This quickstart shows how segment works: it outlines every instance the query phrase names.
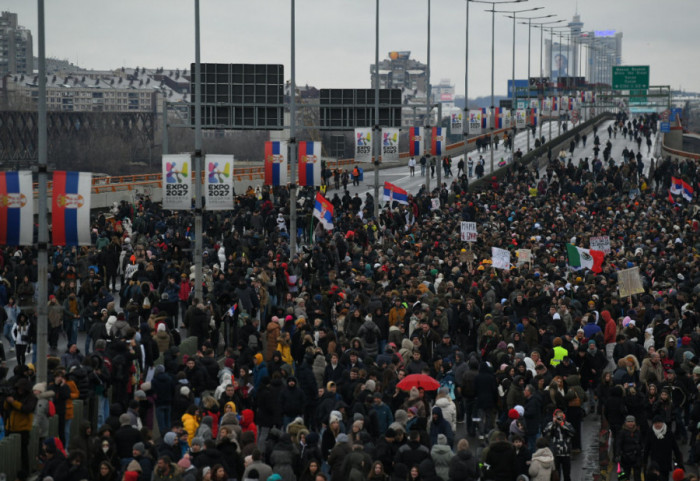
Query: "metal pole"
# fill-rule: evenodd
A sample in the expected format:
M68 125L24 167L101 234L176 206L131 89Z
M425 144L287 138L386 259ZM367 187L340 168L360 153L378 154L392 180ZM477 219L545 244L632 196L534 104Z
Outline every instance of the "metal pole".
M436 186L439 190L442 186L442 162L440 158L436 159L437 182ZM441 127L442 113L442 103L439 102L437 105L437 114L436 127ZM443 145L446 145L446 142L443 142Z
M201 74L200 51L200 19L199 0L195 0L195 131L194 172L195 186L195 247L194 251L195 271L195 298L203 301L203 291L202 284L203 280L202 273L203 241L202 236L202 178L201 174L202 158L202 130L201 107Z
M543 72L543 39L545 27L540 27L540 33L541 31L540 40L540 73L539 77L540 81L540 85L542 86ZM542 107L541 102L544 96L540 97L539 91L538 93L538 99L541 101L538 104L539 138L542 139L542 123L541 118Z
M376 147L374 152L374 210L373 215L376 220L379 216L379 169L378 169L382 143L380 138L381 132L379 124L379 0L376 0L375 47L375 111L374 134L373 142Z
M36 376L37 382L47 382L47 351L48 321L47 317L48 281L48 250L47 199L47 118L46 95L45 36L45 29L44 0L38 0L38 75L39 79L38 100L38 228L38 290L37 313L37 357Z
M530 69L531 65L531 19L528 19L528 81L528 102L526 112L530 109L530 101L531 93L529 81L531 73ZM527 125L526 121L527 139L527 151L530 152L530 143L531 129ZM515 139L514 137L513 142L514 146Z
M495 50L495 2L492 2L492 28L491 65L491 90L490 113L493 113L495 108L494 101L494 78L495 70L494 72ZM490 173L493 174L494 170L494 157L493 140L492 137L489 143L490 151ZM493 131L493 127L491 127L491 131Z
M430 43L431 11L431 0L428 0L427 31L427 58L426 81L426 107L425 128L426 132L424 136L426 140L424 143L428 161L426 180L426 189L429 194L430 190L430 163L431 159L430 150L429 151L431 142L426 141L428 138L432 139L432 133L430 130L430 114L431 110L430 101L431 94L430 77ZM439 167L436 161L436 168Z
M516 21L517 13L513 11L513 42L512 77L513 99L513 105L511 109L516 106L517 109L517 90L515 84L515 53L516 31ZM517 134L517 125L512 127L513 137L511 145L514 146L515 138ZM511 119L513 118L511 115ZM511 146L511 152L512 148Z
M561 107L561 93L559 89L557 89L558 103L557 108L558 136L561 135L561 117L560 113ZM559 79L561 76L561 64L562 56L561 58L562 50L562 35L563 34L559 33L559 61L560 63L558 67L557 76L557 83L559 83Z
M162 146L162 154L166 156L169 152L169 148L168 127L168 106L167 99L164 94L162 108L163 115L163 119Z
M468 85L469 69L468 64L469 54L468 56L469 48L469 5L470 1L466 0L465 41L465 80L464 78L465 86L465 102L463 112L463 135L465 144L464 149L464 156L463 160L465 167L467 163L467 155L468 147L467 143L468 131L468 125L467 121L468 117Z
M296 203L297 195L296 189L297 173L298 167L297 162L296 137L296 118L295 120L296 108L295 59L295 0L291 0L291 69L290 102L290 125L289 154L291 170L290 177L290 260L297 254L297 243L296 241L297 233Z

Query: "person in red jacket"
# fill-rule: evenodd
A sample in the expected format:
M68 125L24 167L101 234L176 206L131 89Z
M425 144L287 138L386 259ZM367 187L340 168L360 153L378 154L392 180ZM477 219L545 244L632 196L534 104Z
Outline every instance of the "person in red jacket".
M604 340L607 358L610 366L614 369L613 353L616 342L617 330L617 326L609 311L603 310L601 312L601 316L605 322L604 335Z
M240 424L243 433L249 431L253 433L255 438L255 442L257 443L258 434L258 430L257 426L254 421L254 412L249 409L242 410Z

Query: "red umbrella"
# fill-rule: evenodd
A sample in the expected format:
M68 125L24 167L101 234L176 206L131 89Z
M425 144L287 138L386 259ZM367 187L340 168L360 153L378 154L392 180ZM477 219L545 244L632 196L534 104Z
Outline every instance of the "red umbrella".
M397 387L405 391L407 391L414 387L423 389L427 391L434 391L440 388L439 382L430 376L423 374L412 374L407 376L398 383Z

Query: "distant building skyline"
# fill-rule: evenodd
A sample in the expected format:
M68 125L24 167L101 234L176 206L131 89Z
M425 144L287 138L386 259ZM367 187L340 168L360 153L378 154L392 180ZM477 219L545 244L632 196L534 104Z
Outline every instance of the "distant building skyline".
M33 41L32 34L30 30L18 24L18 15L15 13L4 11L0 14L0 77L10 73L31 74L33 71Z

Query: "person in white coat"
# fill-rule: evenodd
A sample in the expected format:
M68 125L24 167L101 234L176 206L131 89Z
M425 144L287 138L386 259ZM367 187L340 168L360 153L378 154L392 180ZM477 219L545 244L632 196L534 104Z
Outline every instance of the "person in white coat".
M548 445L546 438L542 437L536 440L536 450L532 457L528 472L530 476L530 481L550 481L553 469L555 465L554 460L554 456Z
M456 406L450 396L448 388L443 387L438 390L438 394L436 398L435 405L441 408L444 417L451 425L453 432L456 432L457 422L457 413Z

